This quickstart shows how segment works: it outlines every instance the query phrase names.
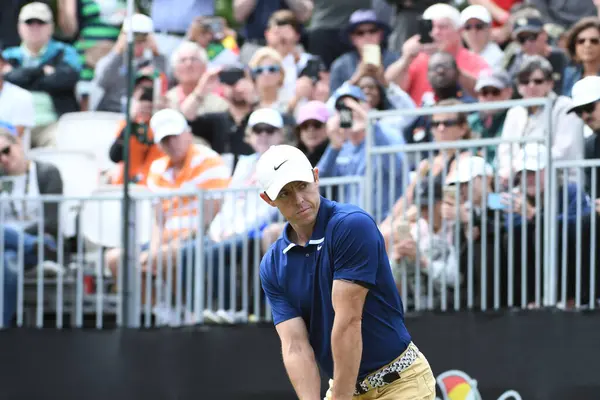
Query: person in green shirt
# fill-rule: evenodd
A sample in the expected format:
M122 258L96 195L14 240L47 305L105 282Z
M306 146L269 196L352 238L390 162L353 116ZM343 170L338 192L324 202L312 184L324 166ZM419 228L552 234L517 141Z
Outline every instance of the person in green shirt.
M475 88L479 102L493 102L509 100L512 96L512 91L511 79L505 70L498 69L493 71L484 71L478 78ZM471 114L468 118L469 125L475 138L495 138L501 135L504 123L508 109L483 111ZM496 146L487 148L486 161L493 163L496 153Z

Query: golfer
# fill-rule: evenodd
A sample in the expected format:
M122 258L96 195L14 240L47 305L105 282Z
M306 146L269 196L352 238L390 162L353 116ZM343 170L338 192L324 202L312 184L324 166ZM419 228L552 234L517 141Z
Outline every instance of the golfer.
M383 239L373 218L359 207L334 202L320 196L318 172L301 151L291 146L281 145L272 147L263 154L257 165L257 178L262 189L261 198L281 212L288 222L281 236L266 253L260 265L260 274L262 285L272 309L274 323L282 344L283 360L288 374L300 400L321 400L318 363L331 380L327 398L334 400L362 399L409 400L435 399L435 380L427 360L413 343L404 323L403 306L393 278Z

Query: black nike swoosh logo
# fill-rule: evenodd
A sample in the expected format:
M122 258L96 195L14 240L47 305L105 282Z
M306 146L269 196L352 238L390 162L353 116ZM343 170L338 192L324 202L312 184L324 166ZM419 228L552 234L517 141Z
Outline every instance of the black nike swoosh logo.
M286 163L288 160L285 160L285 161L278 165L279 166L274 167L274 169L275 171L279 169L282 165Z

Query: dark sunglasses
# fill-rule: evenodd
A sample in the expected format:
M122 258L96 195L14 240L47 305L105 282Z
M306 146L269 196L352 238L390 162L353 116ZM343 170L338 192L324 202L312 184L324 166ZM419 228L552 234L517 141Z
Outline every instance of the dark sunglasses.
M266 66L261 66L254 69L253 68L253 72L255 75L259 75L267 73L275 73L280 71L281 67L278 65L270 65Z
M527 42L528 41L534 41L538 39L539 33L527 33L529 34L518 35L517 37L517 41L521 44L523 44Z
M33 18L25 21L23 22L27 25L35 25L33 24L46 25L47 23L48 22L39 19Z
M487 26L487 24L483 23L476 23L472 24L468 24L464 26L464 29L468 31L472 30L476 30L479 31L484 30Z
M600 38L596 38L598 37L594 38L581 38L577 39L576 43L579 45L581 45L587 42L588 42L593 45L597 45L600 44Z
M305 130L311 128L311 127L316 130L321 129L324 125L325 124L321 122L316 120L310 120L301 124L299 128L301 129L299 130Z
M491 96L499 96L501 92L501 90L497 88L493 87L485 87L480 90L480 95L484 97Z
M533 83L537 86L542 84L546 82L546 80L545 79L535 78L533 79L519 79L519 84L524 85L528 85L532 83Z
M432 121L431 120L431 125L433 128L437 128L442 125L444 125L444 127L452 127L460 125L464 123L464 121L459 119L448 119L450 120Z
M276 133L278 129L270 125L264 124L259 124L252 127L252 131L253 133L258 135L264 132L268 134L268 135L272 135Z
M379 28L373 28L369 29L356 30L351 34L353 35L361 37L367 35L367 34L371 34L372 35L377 33L381 31L380 30Z
M574 110L575 114L581 118L582 117L584 113L590 114L594 112L596 105L596 101L592 103L586 104L579 107Z
M9 156L11 152L11 145L8 145L8 146L0 150L0 155Z

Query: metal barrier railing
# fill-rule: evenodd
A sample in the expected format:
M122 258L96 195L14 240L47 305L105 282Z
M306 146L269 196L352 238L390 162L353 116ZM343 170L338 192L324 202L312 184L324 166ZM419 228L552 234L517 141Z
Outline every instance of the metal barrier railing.
M403 195L396 205L396 212L387 216L379 214L381 199L369 196L365 199L366 209L380 221L387 217L380 227L388 237L388 246L406 308L417 310L439 308L443 310L467 308L532 307L550 305L550 264L548 247L542 245L549 242L549 230L541 231L540 226L549 226L548 213L534 213L535 235L530 232L531 222L515 219L515 215L527 211L528 198L525 179L521 180L520 188L513 186L515 149L528 144L543 144L548 149L542 157L546 166L541 174L536 172L533 209L550 210L550 197L541 191L540 182L550 182L552 138L551 114L552 100L548 99L530 99L401 110L370 112L366 145L367 151L366 176L372 176L373 170L377 179L365 180L366 194L382 193L381 159L400 153L404 158L403 174ZM394 240L400 236L399 229L407 237L405 220L408 205L417 209L415 219L428 225L426 232L430 242L428 251L433 251L435 235L431 228L434 218L432 197L421 199L418 195L415 202L407 201L407 189L413 190L421 184L421 180L427 180L430 192L436 178L445 183L450 168L446 164L435 178L430 170L422 177L418 173L409 185L407 157L412 154L417 166L424 158L431 166L434 157L450 164L454 156L464 151L478 154L486 158L489 147L510 146L508 166L509 175L499 178L496 172L491 185L482 185L476 196L483 196L482 204L487 205L487 195L506 196L514 190L521 195L513 201L521 205L521 211L509 205L510 213L497 210L489 214L486 207L475 207L486 211L477 216L475 212L468 212L468 221L453 223L443 219L442 234L451 233L454 243L449 249L459 253L463 244L466 250L454 256L455 272L449 271L449 265L438 266L447 272L436 279L431 276L432 266L423 267L432 260L424 254L426 249L420 249L408 267L407 257L394 255ZM472 139L455 142L442 142L375 147L372 141L374 125L379 120L390 117L464 113L517 107L544 107L546 136L511 139ZM462 203L473 204L474 182L469 182L466 197ZM417 232L416 245L423 247L418 228L413 220L412 230ZM426 222L421 217L421 200L429 202L423 212L428 217ZM480 219L476 234L481 240L473 240L474 219ZM534 274L527 269L531 255ZM456 201L454 213L459 214L461 205ZM386 184L393 187L389 192L394 192L394 182L391 178ZM398 209L403 210L399 219L397 214ZM487 219L491 219L494 223L489 227ZM453 278L453 282L447 282L448 275ZM455 195L459 197L458 184ZM396 224L394 218L401 220Z
M131 268L135 270L132 295L127 297L121 283L123 268L119 248L121 242L122 187L104 187L89 197L72 197L44 195L34 198L0 196L0 224L3 228L0 234L0 267L4 272L0 277L0 317L0 328L9 324L8 318L14 313L17 326L84 326L104 327L108 321L119 326L175 326L208 322L242 322L271 320L270 310L263 297L259 279L259 263L265 248L280 235L283 218L259 197L259 189L255 187L205 191L175 191L167 193L153 193L143 190L132 190L130 234L133 251ZM323 193L342 201L346 187L361 193L363 177L323 178L320 183ZM12 219L12 209L22 204L38 209L37 218L28 224ZM50 219L57 220L55 241L44 235L45 223ZM77 215L77 235L66 238L67 227ZM126 306L133 310L134 321L124 321L122 309ZM45 205L55 205L56 215L45 215Z

